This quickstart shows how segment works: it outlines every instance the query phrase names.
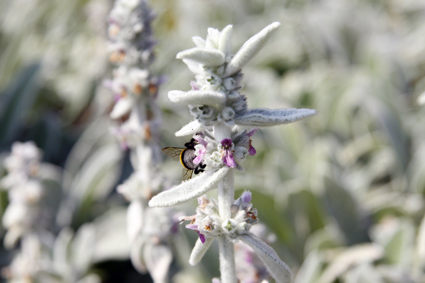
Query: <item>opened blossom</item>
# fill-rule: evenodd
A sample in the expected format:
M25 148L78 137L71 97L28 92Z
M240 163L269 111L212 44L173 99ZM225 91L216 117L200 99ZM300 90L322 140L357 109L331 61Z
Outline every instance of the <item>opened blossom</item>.
M209 143L202 138L203 137L198 136L194 136L194 138L199 144L195 146L195 148L196 152L194 153L198 156L192 161L196 164L200 164L203 160L203 158L207 151L206 148L208 144Z
M234 159L233 150L234 146L231 139L225 139L221 141L222 150L221 151L221 157L225 165L232 168L236 167L236 163Z
M254 156L256 154L256 150L255 149L252 145L252 141L251 138L249 140L249 144L248 153L250 156ZM258 128L256 129L254 129L248 132L247 135L249 137L252 137L258 130Z

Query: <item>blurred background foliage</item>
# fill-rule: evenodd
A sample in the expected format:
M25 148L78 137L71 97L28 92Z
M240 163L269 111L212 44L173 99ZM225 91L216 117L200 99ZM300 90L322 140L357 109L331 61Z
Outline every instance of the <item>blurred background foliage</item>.
M260 219L276 237L273 247L295 273L295 283L425 282L425 229L424 206L425 172L425 110L420 97L425 91L425 2L418 0L311 0L261 1L151 0L151 5L157 16L153 28L158 42L153 73L165 75L168 79L161 89L158 103L163 110L162 146L182 146L188 138L176 138L173 133L191 119L186 108L171 104L166 94L171 89L188 89L192 75L182 62L174 59L177 52L192 47L192 35L206 36L207 27L223 28L228 24L234 24L233 47L235 51L248 38L272 21L279 21L283 24L266 46L245 69L243 93L247 95L250 107L292 107L317 109L319 114L301 123L261 130L252 140L258 154L245 162L245 172L237 173L235 183L239 191L251 190ZM44 161L55 165L56 176L45 183L53 191L52 225L56 234L64 227L71 227L77 234L92 233L96 239L95 244L88 244L70 256L77 263L90 254L89 266L103 278L103 282L143 282L129 263L125 231L125 201L115 188L131 174L127 152L121 152L117 143L110 135L108 117L112 96L101 82L112 75L106 54L106 21L112 2L107 0L60 1L56 0L2 0L0 6L0 160L4 159L14 141L34 140L44 153ZM200 267L189 267L186 262L196 236L182 231L185 237L179 236L181 256L174 265L174 282L207 282L218 273L216 256L208 253ZM161 169L178 184L181 169L177 163L165 159ZM1 265L8 265L14 251L0 250ZM190 214L195 210L195 201L177 207ZM7 194L1 191L0 212L7 206ZM72 231L61 231L63 241L72 241ZM6 175L5 171L0 165L0 175ZM121 270L120 278L112 270Z

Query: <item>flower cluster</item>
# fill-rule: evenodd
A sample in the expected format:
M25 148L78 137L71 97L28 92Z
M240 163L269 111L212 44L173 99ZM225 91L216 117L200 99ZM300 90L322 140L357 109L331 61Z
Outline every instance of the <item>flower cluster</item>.
M251 127L265 127L288 123L314 115L317 111L309 109L270 109L260 108L248 109L245 95L240 94L242 76L241 69L262 47L271 34L279 27L279 23L275 22L265 28L246 42L235 55L231 53L230 41L232 32L232 25L227 26L221 32L212 28L208 28L208 35L205 40L198 36L192 37L196 47L178 53L177 58L182 60L195 75L196 81L191 81L191 91L170 91L168 95L171 101L189 106L190 112L196 119L175 134L179 136L192 135L204 129L211 129L219 123L223 123L230 127L236 125Z
M242 171L243 170L242 163L248 155L253 156L256 154L256 150L252 145L251 137L256 133L258 129L254 129L250 131L245 130L241 132L236 132L229 138L224 139L217 143L213 137L207 132L195 135L194 138L198 143L195 147L195 154L197 157L192 161L196 164L203 163L213 170L215 170L225 165L229 167L238 169Z
M274 22L252 37L233 55L231 51L230 42L233 26L226 26L221 32L209 27L207 39L192 37L196 47L178 53L177 58L183 60L194 74L196 80L191 82L191 90L187 91L172 90L168 94L169 99L176 103L187 105L194 119L175 134L179 136L191 135L196 142L193 163L202 165L203 173L153 197L148 204L153 207L170 206L198 197L215 188L219 189L217 200L200 197L196 215L181 219L191 221L187 228L197 231L200 237L193 250L189 262L195 265L202 257L215 237L219 242L221 282L232 283L237 281L233 242L240 240L249 245L263 262L272 276L279 282L291 282L292 275L288 267L270 247L249 231L250 227L257 222L257 214L250 203L252 195L247 192L234 202L234 184L233 169L243 170L242 163L248 155L255 155L256 151L252 144L251 138L259 128L290 123L316 114L317 110L307 109L270 109L260 108L248 109L246 96L240 94L242 74L241 69L262 47L268 38L281 24Z
M194 230L199 234L199 238L202 243L205 243L206 239L213 238L225 234L232 239L236 239L239 235L248 233L251 226L258 223L257 210L252 208L251 199L251 193L247 191L243 193L241 197L234 202L231 209L231 218L227 219L222 219L219 214L218 201L212 198L208 199L205 195L198 198L198 206L196 215L192 216L181 217L179 221L190 221L186 228Z
M5 239L5 247L12 247L21 236L28 233L32 229L39 216L39 203L43 195L44 190L41 182L38 177L41 157L41 153L32 141L24 143L17 142L13 144L11 153L4 161L4 165L8 173L0 182L1 187L8 190L9 199L9 203L3 216L3 225L8 230Z

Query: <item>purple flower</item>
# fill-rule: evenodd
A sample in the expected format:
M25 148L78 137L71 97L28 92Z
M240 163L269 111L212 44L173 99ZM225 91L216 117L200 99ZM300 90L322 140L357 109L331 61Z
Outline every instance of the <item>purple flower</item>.
M196 224L189 224L185 226L187 229L193 230L197 231L198 227L198 225Z
M204 245L205 241L205 235L199 232L198 227L198 225L196 224L189 224L185 226L187 227L185 228L196 231L198 233L199 237L199 238Z
M196 82L192 81L190 83L192 90L199 90L200 88L200 87Z
M203 147L198 147L196 151L197 157L193 160L194 164L199 164L201 163L203 158L206 153L206 147L208 143L208 142L203 139L203 138L199 136L195 136L194 139Z
M254 156L256 154L256 150L255 149L252 145L252 141L250 138L249 142L249 146L248 153L250 156ZM258 128L256 128L247 133L247 136L250 137L254 135L258 130Z
M250 191L244 191L244 192L241 196L240 198L242 199L243 203L248 204L250 203L252 199L252 195Z
M225 165L232 168L236 167L236 162L234 161L234 157L232 147L233 144L231 139L225 139L221 141L221 144L223 148L221 155L223 161Z
M198 231L195 231L198 233L200 241L203 243L201 244L204 244L206 239L205 240L205 235L204 235Z

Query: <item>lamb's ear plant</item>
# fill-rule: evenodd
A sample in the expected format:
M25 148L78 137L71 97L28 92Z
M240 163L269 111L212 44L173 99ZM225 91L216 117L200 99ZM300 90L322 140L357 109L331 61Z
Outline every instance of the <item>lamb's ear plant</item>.
M248 155L253 156L256 152L252 144L251 138L260 127L266 127L290 123L316 114L317 110L307 109L270 109L260 108L248 109L245 95L240 94L242 75L241 69L258 53L268 39L281 24L275 21L245 42L236 54L232 54L230 45L232 25L225 27L221 32L209 27L207 39L192 37L196 47L178 53L177 58L182 60L195 75L196 80L191 82L191 90L187 91L172 90L168 94L170 100L176 103L188 105L191 113L195 119L177 132L176 136L192 135L197 142L194 163L206 165L205 172L198 176L153 197L148 204L152 207L162 207L171 206L198 197L198 206L196 215L181 218L182 221L191 221L186 227L195 230L199 236L189 260L193 266L199 262L215 238L218 242L221 278L222 283L237 283L233 243L239 240L249 245L258 255L277 282L292 282L292 274L287 265L283 262L272 248L250 232L250 227L258 222L257 212L251 203L251 192L244 192L235 202L234 195L234 168L243 171L242 163ZM202 195L214 188L218 188L218 200Z

